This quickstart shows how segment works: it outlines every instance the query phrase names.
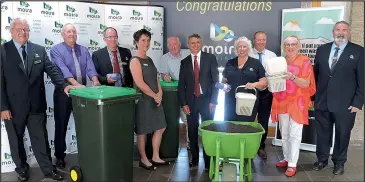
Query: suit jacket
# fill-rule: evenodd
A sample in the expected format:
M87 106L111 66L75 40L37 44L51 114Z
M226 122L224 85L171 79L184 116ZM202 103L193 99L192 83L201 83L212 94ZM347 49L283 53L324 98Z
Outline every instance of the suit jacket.
M215 56L209 53L201 52L199 81L202 89L203 94L205 97L210 99L210 103L217 104L218 89L215 88L215 84L219 79L218 64ZM190 55L181 61L178 85L178 91L179 99L181 106L187 105L191 105L194 100L194 83L195 79L194 76L192 56Z
M30 112L35 113L41 113L46 112L47 106L45 94L44 75L45 71L54 84L60 88L64 88L68 85L64 80L61 73L53 63L49 59L44 47L30 42L27 43L27 54L28 72L25 71L22 60L12 39L11 41L4 43L1 49L1 111L10 110L13 116L24 116Z
M104 48L94 52L92 55L92 59L94 63L97 74L98 72L98 77L101 84L112 86L114 85L107 82L107 78L106 75L112 73L113 71L112 63L108 52L107 47ZM125 82L123 85L125 87L129 87L133 88L133 79L129 68L130 62L131 56L132 58L131 52L128 48L118 47L119 52L122 63Z
M349 106L354 106L360 109L362 108L364 100L364 48L356 44L349 42L348 43L340 56L334 69L331 74L329 63L329 56L333 42L318 47L314 61L315 63L314 69L317 86L315 98L315 108L321 110L327 110L331 112L347 111Z

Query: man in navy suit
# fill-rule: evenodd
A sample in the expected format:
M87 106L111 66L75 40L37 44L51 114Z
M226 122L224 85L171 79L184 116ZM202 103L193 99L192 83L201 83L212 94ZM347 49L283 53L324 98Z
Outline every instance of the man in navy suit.
M315 112L317 137L316 152L318 161L314 163L313 170L322 170L328 163L333 131L333 123L335 126L335 139L334 150L332 156L332 160L335 166L333 172L336 176L344 173L344 165L347 159L347 153L351 132L354 125L356 113L363 107L364 97L364 48L349 41L350 33L350 28L348 23L344 21L340 21L335 24L333 31L334 42L328 43L319 47L316 52L314 69L317 86L317 91L315 97Z
M71 86L64 81L62 74L57 68L49 59L44 47L28 41L29 37L29 25L27 21L18 17L10 24L10 29L12 40L3 44L1 51L1 117L4 121L8 136L12 158L16 166L15 170L18 174L19 181L27 181L29 177L28 173L29 167L27 160L26 152L24 148L23 136L25 131L25 127L27 127L36 159L44 175L55 180L63 180L63 178L52 164L50 148L47 135L46 124L46 112L47 106L45 94L44 73L48 75L56 86L66 95L71 87Z

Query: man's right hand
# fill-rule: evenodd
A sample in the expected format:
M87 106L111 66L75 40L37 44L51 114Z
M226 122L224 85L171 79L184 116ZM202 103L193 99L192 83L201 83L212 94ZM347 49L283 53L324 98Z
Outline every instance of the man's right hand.
M107 76L107 81L109 84L113 84L117 81L113 79L112 80L111 76Z
M169 74L163 73L163 80L166 82L170 82L171 80L171 76L170 78Z
M183 111L186 115L190 115L190 110L188 105L184 105L183 107Z
M10 120L12 118L10 110L4 110L6 111L1 111L1 119L6 120Z

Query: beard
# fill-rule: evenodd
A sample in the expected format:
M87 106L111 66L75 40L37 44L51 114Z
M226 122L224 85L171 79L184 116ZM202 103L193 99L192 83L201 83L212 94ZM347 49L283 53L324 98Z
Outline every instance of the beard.
M347 38L343 35L339 35L335 37L335 41L336 43L342 45L340 44L344 44L347 40Z

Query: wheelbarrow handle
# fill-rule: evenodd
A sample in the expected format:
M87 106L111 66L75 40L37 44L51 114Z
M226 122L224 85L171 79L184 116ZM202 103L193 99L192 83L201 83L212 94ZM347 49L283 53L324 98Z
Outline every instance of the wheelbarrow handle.
M246 85L240 85L242 86L238 86L235 90L235 95L237 92L238 88L245 88L246 91L248 89L244 86ZM255 92L256 97L257 95L257 91L254 87L253 89Z

